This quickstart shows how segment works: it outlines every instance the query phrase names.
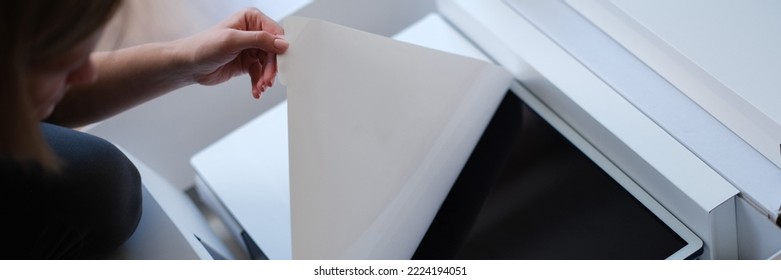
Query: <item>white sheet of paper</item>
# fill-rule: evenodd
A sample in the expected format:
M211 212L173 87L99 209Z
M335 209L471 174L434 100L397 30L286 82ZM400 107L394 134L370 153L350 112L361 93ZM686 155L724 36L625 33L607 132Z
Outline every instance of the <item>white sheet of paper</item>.
M287 86L292 240L293 259L406 259L411 257L510 84L512 77L504 69L484 61L426 48L317 20L290 16L283 21L290 47L279 59L280 80Z

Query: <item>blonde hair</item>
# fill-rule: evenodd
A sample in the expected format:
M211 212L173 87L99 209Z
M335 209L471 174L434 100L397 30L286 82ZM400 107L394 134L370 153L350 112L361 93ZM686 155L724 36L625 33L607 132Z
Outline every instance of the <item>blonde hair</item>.
M0 156L23 162L34 161L49 170L57 170L59 165L57 158L46 143L41 134L33 108L27 83L28 75L33 67L47 62L69 50L95 32L109 20L121 4L121 0L89 0L67 1L35 0L0 0L0 38L4 38L8 43L0 44Z

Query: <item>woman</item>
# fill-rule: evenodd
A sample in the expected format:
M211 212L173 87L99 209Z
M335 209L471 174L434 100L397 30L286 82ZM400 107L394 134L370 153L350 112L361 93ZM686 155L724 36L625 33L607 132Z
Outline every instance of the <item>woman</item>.
M5 223L0 235L0 259L97 258L122 244L134 231L141 214L140 181L137 170L123 154L105 140L67 128L81 126L104 119L143 102L189 84L214 85L248 72L252 82L252 94L256 99L273 83L276 73L276 55L285 52L288 44L279 25L256 9L249 9L235 14L210 30L176 41L146 44L110 52L93 52L104 26L120 6L120 0L84 0L74 1L10 0L0 2L0 35L8 43L0 44L0 188L0 212Z

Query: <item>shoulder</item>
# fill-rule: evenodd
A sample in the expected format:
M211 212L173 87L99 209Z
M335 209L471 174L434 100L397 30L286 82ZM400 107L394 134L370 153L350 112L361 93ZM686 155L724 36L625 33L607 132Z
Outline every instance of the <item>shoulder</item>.
M50 124L42 123L41 128L45 139L63 163L63 174L68 180L86 183L109 185L132 183L140 185L140 178L137 170L127 157L116 146L101 138L87 133Z

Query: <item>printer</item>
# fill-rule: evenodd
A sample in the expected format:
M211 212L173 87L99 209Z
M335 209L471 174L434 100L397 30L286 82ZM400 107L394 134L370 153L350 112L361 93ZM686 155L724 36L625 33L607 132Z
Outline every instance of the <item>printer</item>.
M610 185L629 195L627 201L653 218L647 220L674 237L672 254L661 258L738 259L773 259L781 249L781 229L777 224L781 198L781 155L779 151L779 113L768 109L781 102L772 90L773 75L779 73L781 58L772 51L781 40L771 29L781 24L771 13L779 5L762 1L707 1L539 0L436 0L424 4L423 13L396 35L397 39L470 56L479 56L506 69L513 77L508 92L612 180ZM184 194L181 186L154 187L172 184L163 172L133 155L145 153L131 144L120 143L145 176L145 208L156 209L162 223L172 224L168 246L180 245L187 252L170 258L238 258L203 217L196 204L209 209L243 254L252 258L291 258L290 215L278 211L290 208L287 176L251 175L240 178L230 171L259 160L245 150L256 137L278 139L266 144L251 143L264 153L265 166L276 175L287 171L274 169L287 164L287 140L272 135L286 136L284 99L274 105L190 154L197 202ZM126 257L165 258L139 249L164 237L145 238L144 221L136 234L126 246ZM117 121L110 120L91 128L91 132L119 143ZM292 15L329 18L328 13L305 7ZM625 255L597 255L593 258L647 258L642 253ZM566 209L568 200L546 202ZM570 239L563 230L561 240L548 240L552 245ZM537 255L541 258L573 258L568 255ZM330 1L314 1L310 6L326 5ZM130 112L121 118L135 118ZM576 208L567 211L590 211Z

